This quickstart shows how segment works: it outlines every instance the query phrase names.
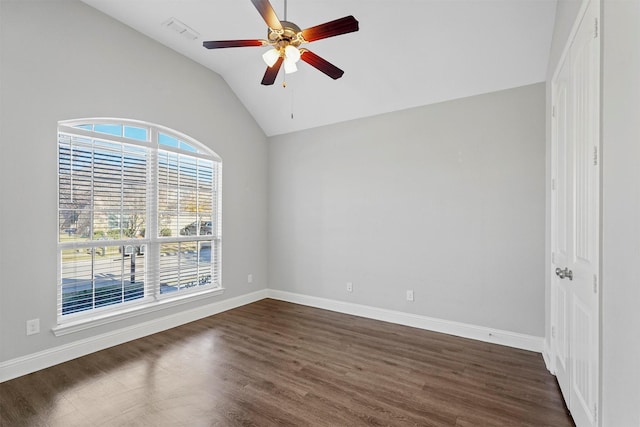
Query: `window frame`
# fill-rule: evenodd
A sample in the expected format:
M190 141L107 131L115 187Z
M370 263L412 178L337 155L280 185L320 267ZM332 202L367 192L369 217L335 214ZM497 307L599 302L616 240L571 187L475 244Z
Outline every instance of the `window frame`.
M180 304L223 293L221 265L222 239L222 159L215 152L198 141L180 132L160 125L136 120L117 118L84 118L57 122L57 185L56 209L57 217L57 303L56 307L57 325L52 331L57 335L61 335ZM91 142L92 152L91 196L92 203L89 212L95 212L93 192L96 186L93 171L96 140L119 144L121 154L125 145L145 148L146 185L144 234L142 238L124 238L122 223L120 227L120 239L98 241L94 235L95 215L91 219L88 240L68 242L61 241L61 163L60 145L63 137L68 137L70 148L74 138L86 138ZM105 246L114 247L124 245L145 246L144 296L130 301L123 300L114 304L63 314L62 253L66 250L91 250L91 278L92 288L95 293L95 281L96 257L94 248ZM211 234L199 235L182 235L179 220L175 217L177 236L161 236L159 210L161 184L159 180L160 161L158 156L164 152L195 159L197 165L200 161L211 162ZM197 252L196 265L200 266L200 251L205 246L200 242L210 242L211 282L187 288L179 288L177 292L162 292L160 280L161 248L163 244L195 243ZM121 136L86 129L86 125L108 125L122 126ZM193 150L160 144L161 134L177 139ZM146 129L146 140L125 137L127 127ZM198 210L195 214L197 224L203 221ZM124 199L120 199L121 213L124 205ZM177 183L178 194L183 187ZM96 296L91 302L96 305ZM197 278L201 270L197 267ZM124 283L124 275L119 279ZM175 256L182 257L180 252ZM126 257L122 254L123 263ZM200 183L196 177L196 184Z

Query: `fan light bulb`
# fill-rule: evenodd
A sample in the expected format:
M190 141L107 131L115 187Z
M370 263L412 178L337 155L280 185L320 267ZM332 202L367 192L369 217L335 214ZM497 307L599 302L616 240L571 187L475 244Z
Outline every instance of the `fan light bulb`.
M284 72L288 74L293 73L297 71L297 67L295 61L294 61L287 57L284 61Z
M280 56L280 52L276 49L270 49L261 56L268 67L272 67L277 61Z
M299 61L301 56L300 52L295 46L291 45L287 45L285 49L285 57L289 60L293 62L294 64L298 61Z

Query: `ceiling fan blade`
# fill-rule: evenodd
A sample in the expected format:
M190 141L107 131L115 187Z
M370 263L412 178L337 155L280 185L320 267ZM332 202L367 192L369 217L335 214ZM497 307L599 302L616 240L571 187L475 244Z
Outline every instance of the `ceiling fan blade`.
M283 57L279 57L275 64L271 67L267 67L265 73L261 82L262 85L273 85L277 76L284 59Z
M262 46L266 44L264 41L256 39L251 39L249 40L233 40L211 41L204 41L203 44L204 47L210 49L230 48L237 47Z
M276 30L280 30L283 28L272 6L268 0L251 0L253 4L256 8L269 27L270 28Z
M357 31L359 30L359 22L352 16L347 16L342 18L322 24L312 27L306 29L301 32L304 39L308 42Z
M330 77L335 80L341 77L345 72L307 49L302 49L301 60L309 64Z

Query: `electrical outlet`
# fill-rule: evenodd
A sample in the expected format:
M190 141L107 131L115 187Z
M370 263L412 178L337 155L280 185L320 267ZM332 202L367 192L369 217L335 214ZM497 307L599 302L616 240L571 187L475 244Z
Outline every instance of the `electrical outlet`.
M252 274L248 274L247 278L247 282L250 284L253 283L253 276Z
M351 282L347 282L346 284L346 288L348 292L353 292L353 283Z
M414 301L414 291L412 290L407 290L406 293L406 297L407 301Z
M29 335L38 334L40 331L40 324L39 319L31 319L33 320L28 320L26 323L26 334Z

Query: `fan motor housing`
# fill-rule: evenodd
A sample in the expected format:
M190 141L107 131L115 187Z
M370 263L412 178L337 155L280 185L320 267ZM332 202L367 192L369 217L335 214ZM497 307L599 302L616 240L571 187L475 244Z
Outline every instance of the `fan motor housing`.
M294 23L286 21L280 21L283 28L282 30L276 30L269 28L268 33L268 41L275 46L281 47L285 47L288 45L292 45L296 47L303 43L304 39L302 37L300 28Z

